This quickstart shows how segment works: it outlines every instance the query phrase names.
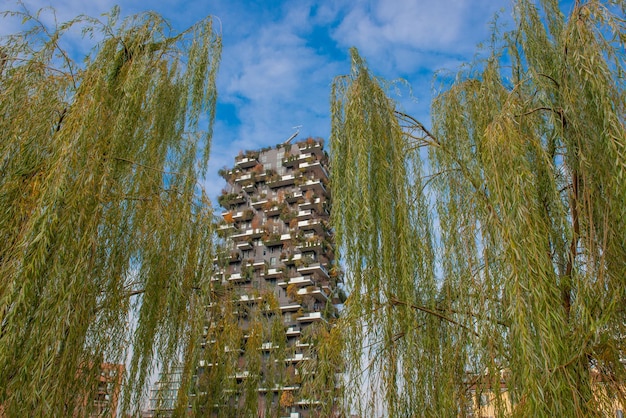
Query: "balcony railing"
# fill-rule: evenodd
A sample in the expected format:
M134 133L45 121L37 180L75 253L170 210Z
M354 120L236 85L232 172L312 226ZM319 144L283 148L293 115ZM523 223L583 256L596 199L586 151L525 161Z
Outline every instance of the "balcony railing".
M307 266L305 265L301 266L297 268L297 271L302 274L315 274L319 276L317 277L320 277L328 279L330 278L328 273L326 269L319 263L315 263Z
M319 194L328 195L327 191L325 187L321 181L317 180L308 180L300 186L302 190L307 190L312 189L315 193Z
M258 164L258 161L256 156L252 155L250 156L245 156L240 158L240 159L236 158L236 166L243 168L247 168L252 167Z
M301 296L308 295L312 296L317 300L321 302L328 301L328 296L321 289L317 288L309 289L308 287L306 288L302 288L298 290L297 294Z
M298 323L299 322L316 322L321 321L323 320L322 313L320 312L311 312L303 315L297 318Z
M299 221L297 227L303 230L313 230L321 234L323 232L324 228L322 221L319 219L309 219L307 220Z
M302 162L299 166L300 169L308 171L313 173L318 179L322 179L322 178L327 180L329 177L327 170L321 164L318 160L314 162Z
M273 188L285 186L294 184L296 177L292 174L287 174L282 176L271 182L268 182L267 185L268 187Z
M256 237L260 237L264 232L262 229L258 228L254 229L249 229L241 233L232 235L231 238L235 241L244 240L248 238Z
M292 284L298 286L298 287L303 286L309 286L313 284L313 281L312 281L310 276L298 276L290 279L287 283L287 285L291 285Z
M304 198L304 197L301 191L297 190L290 193L285 194L285 200L289 203L293 203L298 201Z
M301 153L306 152L314 153L315 155L320 156L323 154L322 145L320 142L314 142L310 143L304 142L302 142L297 144Z
M269 268L265 274L264 275L265 278L277 278L283 275L283 271L281 269L277 268Z
M299 336L301 332L299 328L300 327L288 327L286 331L286 336L291 337L295 336Z

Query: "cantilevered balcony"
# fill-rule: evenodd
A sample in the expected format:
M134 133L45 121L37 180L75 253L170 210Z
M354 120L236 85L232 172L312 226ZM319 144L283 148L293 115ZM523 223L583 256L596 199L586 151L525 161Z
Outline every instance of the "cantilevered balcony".
M299 169L309 172L313 173L317 179L323 179L327 180L329 177L328 173L324 167L323 167L319 161L309 162L303 162L299 164Z
M269 247L270 246L275 246L284 244L287 241L291 240L291 235L287 233L285 234L272 234L264 240L264 244Z
M251 156L246 156L238 157L235 159L236 163L236 166L242 168L248 168L253 167L259 163L256 155L249 155Z
M254 229L249 229L240 233L232 235L231 234L231 239L236 242L238 241L245 240L252 238L261 237L264 232L262 229L258 228Z
M300 335L301 333L299 327L292 326L292 327L287 328L286 333L285 333L287 337L295 337Z
M280 214L282 210L282 206L281 208L278 203L273 204L272 206L266 205L263 209L267 217L271 217L276 216Z
M294 254L286 255L285 257L281 257L281 263L288 265L295 264L295 262L302 259L302 254L298 253Z
M285 167L296 167L303 162L310 160L316 160L315 154L310 153L302 153L298 154L288 156L282 160L282 165Z
M239 299L239 302L246 303L253 303L258 302L262 300L263 299L259 296L248 295L244 294L245 295L241 295Z
M303 210L299 210L297 213L297 218L299 221L311 219L314 215L316 213L311 209L305 209Z
M300 296L304 296L308 295L313 297L318 301L322 302L326 302L329 300L327 295L324 292L324 291L314 286L308 286L310 287L305 287L298 290L297 294Z
M267 199L263 199L255 202L251 202L251 206L256 209L262 209L262 208L268 201Z
M322 313L320 312L311 312L303 315L297 318L297 322L303 322L301 323L312 322L318 322L323 320Z
M248 180L252 180L253 176L253 174L251 173L245 173L236 178L235 178L234 182L237 184L240 184Z
M323 152L322 145L320 142L314 141L316 142L304 142L298 143L298 146L301 153L312 153L319 157L323 157Z
M252 219L254 215L254 213L251 209L247 209L247 210L235 212L226 212L222 213L223 218L224 217L229 215L226 214L231 213L233 221L243 221Z
M308 180L300 186L303 191L308 190L312 190L319 195L322 195L327 196L328 194L326 189L322 182L318 180Z
M312 237L302 242L295 246L295 249L303 252L308 251L315 251L319 253L322 249L323 242L320 237Z
M290 363L296 363L298 362L311 360L311 358L301 353L296 353L292 356L294 357L285 358L285 362Z
M253 247L251 242L249 241L244 241L237 243L237 249L242 250L251 250Z
M267 272L262 276L266 279L275 278L281 278L284 273L282 269L278 268L268 268Z
M328 279L330 278L328 273L326 269L319 263L314 263L307 266L302 266L297 268L298 272L304 275L309 274L314 274L318 277Z
M287 174L282 176L281 176L276 179L272 181L267 183L267 186L271 188L283 187L284 186L293 185L295 181L296 177L292 174Z
M281 313L282 312L293 312L298 310L303 307L299 304L295 303L293 304L280 306Z
M227 281L235 283L242 283L250 281L249 277L240 273L234 273L229 276L226 277Z
M269 351L280 348L280 347L273 342L264 342L259 349L260 350L265 351Z
M309 219L307 220L299 221L297 225L300 229L304 231L309 230L313 230L319 234L323 234L324 228L322 221L319 219Z
M298 211L309 210L313 210L318 217L326 218L330 215L327 206L326 201L319 197L316 197L310 201L306 201L298 205Z
M294 203L300 201L301 201L305 198L300 190L294 190L293 192L287 193L285 195L285 201L289 203Z
M289 281L286 280L283 282L278 283L279 286L284 287L288 286L289 285L295 285L299 287L304 286L309 286L313 284L313 281L312 281L310 276L296 276L298 277L293 277L288 280Z

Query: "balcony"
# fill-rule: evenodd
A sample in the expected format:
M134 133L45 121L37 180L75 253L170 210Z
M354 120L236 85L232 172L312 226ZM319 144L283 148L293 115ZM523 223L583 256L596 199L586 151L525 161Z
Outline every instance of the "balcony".
M238 229L231 223L227 223L223 224L219 224L217 232L220 237L225 237L229 236L235 232L238 232Z
M239 299L239 302L246 303L254 303L261 300L263 299L259 296L257 297L250 295L243 294L245 295L241 295Z
M309 357L304 356L304 354L300 353L295 353L293 357L289 358L285 358L285 362L290 363L296 363L298 362L311 360L311 358Z
M264 342L259 350L265 351L269 351L280 348L277 344L276 346L273 342Z
M252 210L248 209L249 210L240 211L232 213L232 219L236 221L243 221L252 219L254 215L254 213ZM221 214L224 216L230 212L226 212Z
M227 281L235 283L242 283L246 282L250 280L250 278L240 273L234 273L229 276L226 277Z
M242 190L250 194L252 194L256 189L256 183L255 183L251 180L250 182L243 184L242 185Z
M244 182L248 180L252 180L253 176L253 174L251 173L245 173L235 179L234 181L236 184Z
M299 154L292 155L282 160L282 165L285 167L294 167L308 160L312 161L316 159L315 155L311 153L301 153Z
M258 164L259 164L257 158L259 158L255 155L246 155L248 156L237 157L235 158L236 162L236 166L242 168L248 168L253 167Z
M295 285L299 287L313 285L313 281L312 281L310 276L298 276L290 279L286 284L287 285Z
M288 234L272 234L264 240L264 245L269 247L270 246L276 246L281 245L286 241L292 240L291 239L291 235L287 233Z
M283 272L281 269L277 268L269 268L265 274L264 273L264 278L268 279L271 278L278 278L282 277L283 273Z
M255 228L257 229L249 229L241 233L232 235L231 238L234 241L239 241L262 236L262 235L264 231L259 228Z
M321 278L330 279L329 275L326 269L319 263L315 263L307 266L302 266L297 268L297 271L303 275L308 274L314 274Z
M285 312L296 311L300 309L302 305L298 304L291 304L293 305L288 305L280 306L280 308L281 312Z
M268 201L267 199L263 199L255 202L251 202L251 206L256 209L262 209L262 208Z
M268 208L269 205L263 208L264 211L267 217L271 217L276 216L280 214L283 208L279 206L276 202L273 206L269 207Z
M328 297L325 292L320 289L316 287L310 288L309 287L305 287L298 290L297 294L301 296L309 295L314 297L317 301L322 302L326 302L329 300Z
M312 250L318 252L322 250L322 246L323 242L321 238L319 237L312 237L303 242L299 243L295 248L296 249L304 252L305 251L310 251Z
M292 337L299 336L301 333L299 329L299 327L289 327L288 329L287 327L286 333L285 333L287 337Z
M311 209L307 209L303 210L299 210L297 213L297 218L300 220L306 220L310 219L314 216L315 212Z
M246 370L247 371L237 372L234 377L238 380L241 380L246 379L251 376L250 372Z
M226 208L235 205L240 204L245 202L247 200L243 194L233 193L227 193L219 196L218 201L219 205Z
M309 219L307 220L299 221L297 227L304 231L307 230L313 230L319 234L322 234L324 231L324 227L322 221L319 219Z
M321 206L322 201L320 197L316 197L310 201L307 201L302 203L298 205L298 209L300 210L311 209L319 209Z
M294 203L300 201L304 199L304 197L301 191L297 190L290 193L286 193L285 196L285 200L289 203Z
M248 241L245 241L237 243L237 249L242 250L249 250L253 248L252 243Z
M321 312L312 312L304 314L300 317L297 318L297 322L304 322L302 323L309 322L318 322L323 320Z
M308 180L300 186L302 190L313 190L315 194L327 196L328 194L326 189L322 182L318 180Z
M294 264L297 260L301 260L302 258L302 254L298 253L296 254L292 254L283 258L280 259L281 263L288 265Z
M292 174L287 174L277 178L277 179L271 182L267 183L267 186L271 188L283 187L284 186L293 185L295 181L296 177Z
M321 164L318 160L314 162L302 162L299 166L300 169L313 173L314 176L319 179L323 179L327 180L329 177L327 170Z
M307 152L312 153L319 157L323 156L323 152L322 145L321 143L316 141L312 142L310 142L304 141L297 144L301 153L305 153Z

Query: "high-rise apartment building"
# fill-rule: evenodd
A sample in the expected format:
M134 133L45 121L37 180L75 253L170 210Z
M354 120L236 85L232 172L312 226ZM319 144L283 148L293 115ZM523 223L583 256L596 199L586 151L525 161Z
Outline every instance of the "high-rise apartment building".
M329 404L337 390L336 370L331 373L317 347L325 343L337 314L336 304L342 301L341 292L337 287L341 280L340 269L336 267L333 237L329 224L331 196L328 184L328 157L323 148L323 141L310 138L302 142L282 144L273 148L243 152L235 158L234 167L219 171L229 184L218 200L224 211L220 231L225 238L227 249L217 260L217 272L213 280L213 297L204 344L205 354L198 374L200 393L208 397L204 408L213 414L226 416L239 411L257 411L257 416L276 416L294 418L328 415L333 409ZM320 364L325 364L323 374L319 368Z

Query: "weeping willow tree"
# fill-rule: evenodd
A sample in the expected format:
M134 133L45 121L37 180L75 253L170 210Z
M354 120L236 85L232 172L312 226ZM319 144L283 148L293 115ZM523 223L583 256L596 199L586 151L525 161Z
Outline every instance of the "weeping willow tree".
M24 32L4 38L0 51L0 270L0 405L7 416L82 416L90 411L102 363L128 363L124 383L123 410L136 413L152 366L158 360L166 371L173 361L185 358L183 382L189 382L193 369L191 362L198 350L196 337L204 324L204 292L212 259L211 205L197 186L207 168L216 97L215 79L222 45L211 18L204 19L182 33L173 35L168 23L156 14L146 13L118 22L118 10L114 9L105 23L84 16L51 28L43 24L39 14L11 13L23 19ZM70 52L61 48L70 32L77 28L101 39L84 63L73 62ZM181 404L186 404L184 389Z
M373 411L390 416L454 416L481 413L481 394L500 416L605 416L613 414L617 402L625 406L626 264L626 95L624 90L625 2L576 1L569 15L562 13L556 0L517 0L514 9L516 27L491 46L490 55L463 70L432 102L432 130L403 112L385 95L386 83L372 76L356 51L352 50L352 74L335 79L332 95L333 221L344 257L351 294L344 311L351 395L347 406L369 416Z

